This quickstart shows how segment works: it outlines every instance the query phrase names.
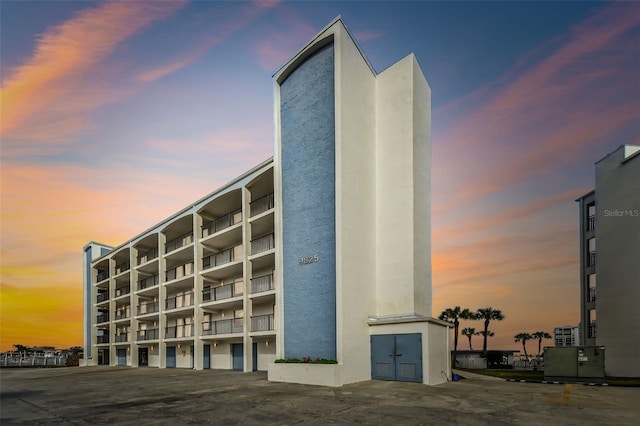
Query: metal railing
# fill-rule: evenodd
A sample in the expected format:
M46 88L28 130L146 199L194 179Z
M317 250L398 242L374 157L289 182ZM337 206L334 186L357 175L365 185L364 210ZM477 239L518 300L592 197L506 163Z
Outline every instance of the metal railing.
M165 300L165 309L169 310L179 308L193 306L194 302L194 293L188 293L178 296L170 297Z
M193 242L193 231L188 231L190 232L185 233L170 241L165 244L165 253L169 253Z
M190 337L194 336L194 324L184 324L186 325L171 326L167 326L165 332L165 338L173 338Z
M190 262L179 266L175 268L166 271L166 281L170 281L184 277L193 274L194 270L194 263Z
M107 312L101 312L103 313L99 313L96 318L96 322L99 323L108 322L109 320L109 313Z
M251 331L267 331L274 330L274 314L269 314L265 315L251 316Z
M96 282L100 282L110 277L109 276L108 271L98 271L97 275Z
M596 262L596 252L594 251L588 253L587 266L595 266Z
M138 330L137 333L137 339L138 341L145 340L154 340L158 339L158 330L159 329L155 328L154 329L150 329Z
M154 248L142 253L137 256L137 264L140 265L145 263L158 257L158 248Z
M99 303L105 301L109 299L109 293L108 291L106 292L98 293L97 296L97 303Z
M109 335L104 335L100 336L97 336L97 341L96 339L97 344L102 344L109 343Z
M234 225L241 222L242 218L241 209L237 209L206 223L202 227L202 236L203 238L221 231Z
M588 327L588 337L591 338L595 338L596 336L596 323L590 323Z
M588 302L592 302L596 300L596 288L594 287L592 287L588 289Z
M115 316L115 320L125 319L130 317L130 310L128 309L125 309L121 310L117 310Z
M264 292L269 291L274 289L273 274L263 275L264 276L255 277L251 279L251 292L252 294Z
M220 252L207 256L203 258L203 269L207 269L222 265L230 262L235 261L234 248L230 248Z
M115 289L115 297L118 297L126 295L130 293L130 285L128 284L126 285Z
M250 203L250 217L252 217L271 209L274 208L274 192L267 195L257 199Z
M271 234L255 239L251 241L251 254L254 255L275 248L275 243L274 234Z
M157 301L152 301L148 302L144 302L137 306L137 314L140 315L148 314L158 312L159 308L159 302Z
M115 273L116 275L126 271L130 270L130 262L128 261L118 264L116 264L115 269Z
M223 300L226 299L241 296L244 294L242 282L238 282L236 283L232 283L216 287L211 287L203 289L203 302Z
M155 275L138 281L138 290L140 290L148 288L155 286L159 284L159 275Z
M588 231L593 230L595 229L595 225L596 219L595 215L593 215L588 217L587 225L587 229Z
M123 333L119 334L116 334L115 337L115 341L116 343L123 342L128 342L129 340L129 338L128 333Z
M244 326L244 318L234 318L236 319L221 320L205 322L202 323L202 331L203 335L214 335L227 334L242 333Z

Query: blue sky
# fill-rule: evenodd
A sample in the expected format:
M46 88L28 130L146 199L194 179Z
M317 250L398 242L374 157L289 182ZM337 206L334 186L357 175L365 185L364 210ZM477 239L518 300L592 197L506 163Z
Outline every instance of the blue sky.
M449 306L501 308L509 319L497 325L491 346L514 347L513 334L579 322L577 207L572 200L593 187L593 163L624 143L639 143L640 5L632 2L276 2L114 2L2 1L0 19L2 175L2 288L2 349L44 320L60 331L50 344L77 343L81 338L81 247L90 240L118 245L273 154L273 72L339 14L375 69L380 72L413 51L432 88L434 314Z

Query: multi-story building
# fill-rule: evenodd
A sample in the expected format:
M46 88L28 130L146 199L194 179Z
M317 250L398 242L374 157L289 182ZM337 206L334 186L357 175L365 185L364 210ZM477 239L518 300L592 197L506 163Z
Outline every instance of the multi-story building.
M640 377L640 310L637 305L640 298L640 146L624 145L597 162L595 177L595 189L576 200L579 204L580 218L580 295L582 344L586 346L605 346L605 371L607 375Z
M581 345L580 334L580 327L578 326L565 325L563 326L554 328L554 346L559 347L566 347L579 346Z
M270 380L337 386L373 378L422 382L434 385L448 379L450 369L448 324L431 317L430 198L430 89L413 54L382 72L376 74L339 18L324 29L274 75L275 156L141 234L90 262L87 272L88 339L87 364L256 370L268 370ZM275 359L304 358L335 360L335 364L275 363ZM89 244L88 253L102 248Z

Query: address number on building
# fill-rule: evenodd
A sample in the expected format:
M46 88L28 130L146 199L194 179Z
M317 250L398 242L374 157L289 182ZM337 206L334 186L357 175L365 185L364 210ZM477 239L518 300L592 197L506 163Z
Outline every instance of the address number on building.
M303 257L299 259L299 265L306 265L320 261L319 260L319 256L318 254L314 254L316 255L305 257Z

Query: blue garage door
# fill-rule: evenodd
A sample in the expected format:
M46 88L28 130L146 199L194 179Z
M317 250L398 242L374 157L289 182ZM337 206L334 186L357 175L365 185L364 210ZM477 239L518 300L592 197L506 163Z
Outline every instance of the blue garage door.
M243 371L243 344L232 344L232 366L233 370L236 370Z
M422 382L422 345L420 333L410 334L378 335L371 336L371 375L373 379L383 380L417 382Z
M119 366L126 366L127 364L127 354L126 356L127 350L125 349L117 349L118 365Z
M176 366L176 347L167 347L166 350L166 368L175 368Z
M208 344L204 344L203 347L203 369L210 369L210 345Z

